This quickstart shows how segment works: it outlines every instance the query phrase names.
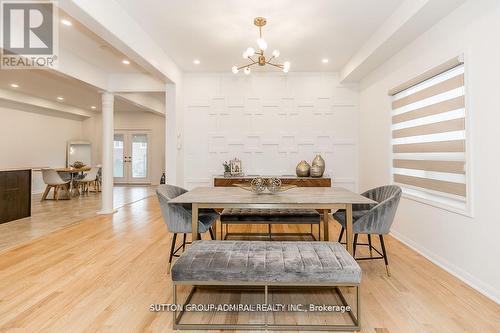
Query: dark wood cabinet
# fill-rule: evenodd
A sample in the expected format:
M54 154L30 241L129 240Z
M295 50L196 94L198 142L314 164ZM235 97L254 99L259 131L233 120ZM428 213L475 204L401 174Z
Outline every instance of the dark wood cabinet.
M310 177L283 176L273 176L281 179L282 183L285 184L295 185L299 187L331 187L331 178L327 177L316 178ZM242 184L251 182L254 176L246 176L242 177L214 177L214 187L225 187L232 186L235 184Z
M27 169L25 170L10 170L0 171L0 223L3 223L22 218L31 216L31 169Z

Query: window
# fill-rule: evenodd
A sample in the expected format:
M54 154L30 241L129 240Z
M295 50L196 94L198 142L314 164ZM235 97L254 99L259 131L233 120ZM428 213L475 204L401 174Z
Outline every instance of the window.
M392 170L393 182L401 186L405 195L458 212L468 212L466 153L466 119L464 77L464 64L460 59L456 58L399 87L392 90L392 135L393 163Z

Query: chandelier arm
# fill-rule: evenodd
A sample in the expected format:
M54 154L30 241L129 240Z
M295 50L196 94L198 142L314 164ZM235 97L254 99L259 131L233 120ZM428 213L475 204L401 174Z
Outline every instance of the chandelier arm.
M275 58L274 55L270 57L267 62L269 62L269 63Z
M265 63L275 67L282 69L283 69L283 65L279 64L274 64L268 61Z
M238 70L248 67L252 66L258 63L254 61L255 62L253 62L249 64L240 66L237 68Z

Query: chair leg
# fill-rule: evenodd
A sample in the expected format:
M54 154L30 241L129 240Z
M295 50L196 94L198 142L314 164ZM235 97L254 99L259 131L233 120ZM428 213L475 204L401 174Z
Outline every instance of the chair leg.
M214 238L214 234L212 229L210 226L209 231L211 237L211 241L212 240L216 239Z
M186 239L187 234L185 232L183 235L183 241L182 246L183 252L185 251Z
M353 258L355 258L356 248L358 236L358 234L355 234L354 236L353 251Z
M169 260L168 273L169 273L171 268L171 264L175 248L176 243L177 233L174 233L173 236L171 244L171 247L169 256Z
M42 201L46 200L47 196L50 191L51 187L50 185L47 185L45 190L41 198L41 202Z
M338 240L339 244L341 242L344 232L344 227L342 227L341 230Z
M390 277L390 272L388 264L388 259L386 250L383 238L383 235L379 235L381 247L382 249L384 260L385 263L387 276Z
M372 245L371 234L367 234L369 247L370 255L371 258L372 256Z
M56 185L54 189L54 198L57 202L58 201L59 195L58 196L59 185Z

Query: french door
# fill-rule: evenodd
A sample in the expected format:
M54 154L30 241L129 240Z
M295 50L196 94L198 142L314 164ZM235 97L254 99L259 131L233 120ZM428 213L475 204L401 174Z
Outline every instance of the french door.
M124 184L143 183L150 183L150 132L145 130L144 131L134 130L116 130L114 134L113 149L113 164L114 182Z

